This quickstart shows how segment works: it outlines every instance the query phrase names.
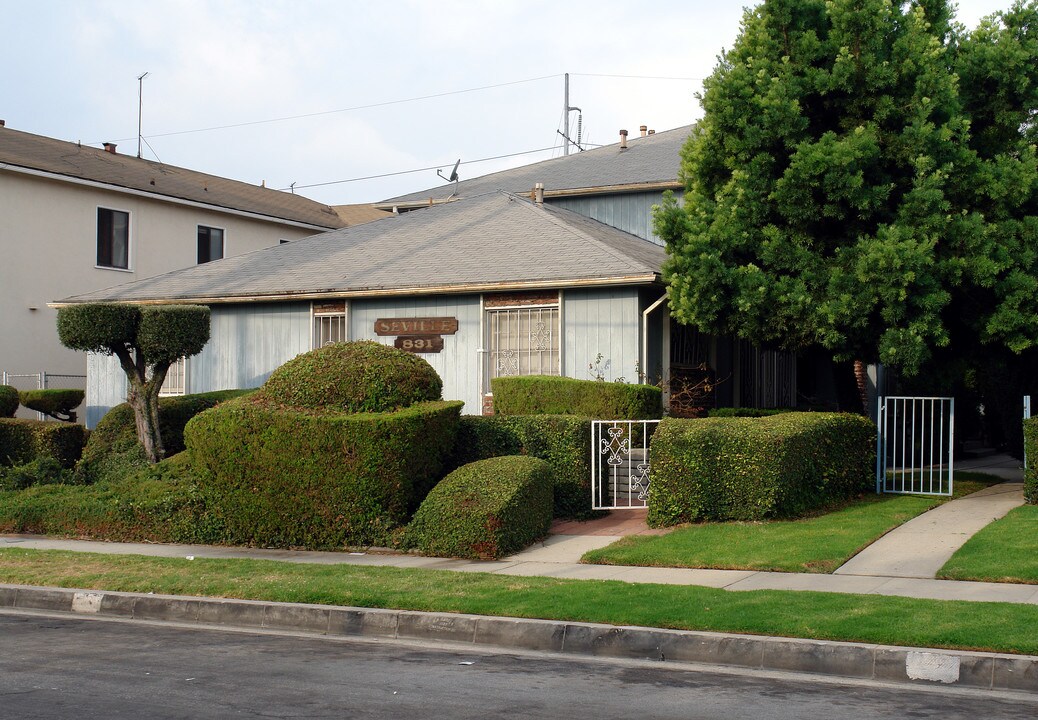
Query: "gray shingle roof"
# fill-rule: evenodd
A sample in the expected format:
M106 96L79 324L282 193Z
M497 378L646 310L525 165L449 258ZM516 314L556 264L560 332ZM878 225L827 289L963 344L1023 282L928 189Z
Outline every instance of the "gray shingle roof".
M15 130L0 126L0 170L9 165L220 207L325 228L339 228L345 224L330 207L301 196L121 154Z
M665 256L663 247L564 209L534 203L504 192L495 192L357 226L332 231L293 242L66 299L61 302L132 301L217 301L331 295L347 297L374 294L411 294L425 292L462 292L499 287L539 286L543 287L601 283L647 283L655 281Z
M543 182L547 191L559 190L668 182L678 182L680 166L680 151L693 126L685 126L676 129L629 139L627 150L620 150L619 143L457 182L458 197L468 197L496 190L525 194L530 192L536 182ZM456 191L453 183L387 199L375 204L382 206L429 200L444 200Z

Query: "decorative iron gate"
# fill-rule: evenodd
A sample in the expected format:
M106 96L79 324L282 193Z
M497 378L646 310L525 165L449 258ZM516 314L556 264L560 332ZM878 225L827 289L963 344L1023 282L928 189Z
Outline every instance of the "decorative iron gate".
M954 398L930 397L888 397L880 396L878 400L877 429L876 493L888 493L934 495L951 495L953 490L954 434Z
M646 507L650 485L649 444L660 420L594 420L592 424L591 470L592 502L593 509L626 509Z

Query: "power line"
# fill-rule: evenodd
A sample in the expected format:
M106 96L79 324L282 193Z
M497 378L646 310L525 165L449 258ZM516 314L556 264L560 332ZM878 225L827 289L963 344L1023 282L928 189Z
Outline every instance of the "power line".
M701 81L705 78L696 77L651 76L614 74L588 73L569 73L573 76L609 78L638 79L657 80L682 81ZM552 77L559 77L557 75Z
M338 109L289 116L221 125L195 129L151 134L146 137L157 138L198 133L295 120L354 111L395 105L456 95L521 84L562 77L561 73L482 86L413 97L354 106ZM121 142L132 138L123 138L116 142Z
M282 191L287 190L320 187L366 180L397 176L439 169L451 164L448 162L437 165L401 171L352 178L304 185L294 184L290 187L281 188ZM551 151L555 147L549 147L534 150L530 150L461 162L460 165L466 165L542 152Z

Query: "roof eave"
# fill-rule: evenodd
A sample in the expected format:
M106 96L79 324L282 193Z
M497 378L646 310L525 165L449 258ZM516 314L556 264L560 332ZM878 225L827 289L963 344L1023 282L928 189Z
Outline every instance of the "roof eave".
M179 298L126 300L78 300L74 298L48 303L48 307L57 308L94 302L124 302L137 305L194 304L208 305L343 299L357 299L393 296L420 296L442 294L471 294L485 292L502 292L528 290L563 289L626 285L651 285L660 283L660 272L647 272L642 274L596 278L575 278L564 280L513 281L494 283L473 283L410 287L275 293L213 297L201 296Z
M545 189L544 198L588 196L622 194L683 189L683 184L677 180L666 180L640 183L634 183L549 190ZM373 203L374 208L382 210L412 210L459 200L462 196L436 199L431 197L425 199L397 202L387 202ZM530 193L531 199L533 194L532 189Z

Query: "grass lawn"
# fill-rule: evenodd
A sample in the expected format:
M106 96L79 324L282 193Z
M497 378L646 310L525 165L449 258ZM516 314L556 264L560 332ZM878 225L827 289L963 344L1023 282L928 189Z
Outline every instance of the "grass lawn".
M731 592L710 588L529 577L513 577L476 573L338 565L324 566L255 560L178 559L0 548L0 583L70 587L86 589L158 593L508 616L918 646L1038 654L1038 606L1020 604L953 602L864 595L778 591Z
M791 572L830 573L858 552L895 527L944 502L945 498L901 495L869 495L861 500L824 514L791 521L708 523L684 526L662 536L631 536L584 555L583 562L600 564L784 571ZM999 480L990 476L965 472L955 474L954 497L970 494Z
M957 580L973 580L1038 584L1038 506L1026 505L1012 510L1005 517L990 524L969 540L945 565L938 573L939 578Z

